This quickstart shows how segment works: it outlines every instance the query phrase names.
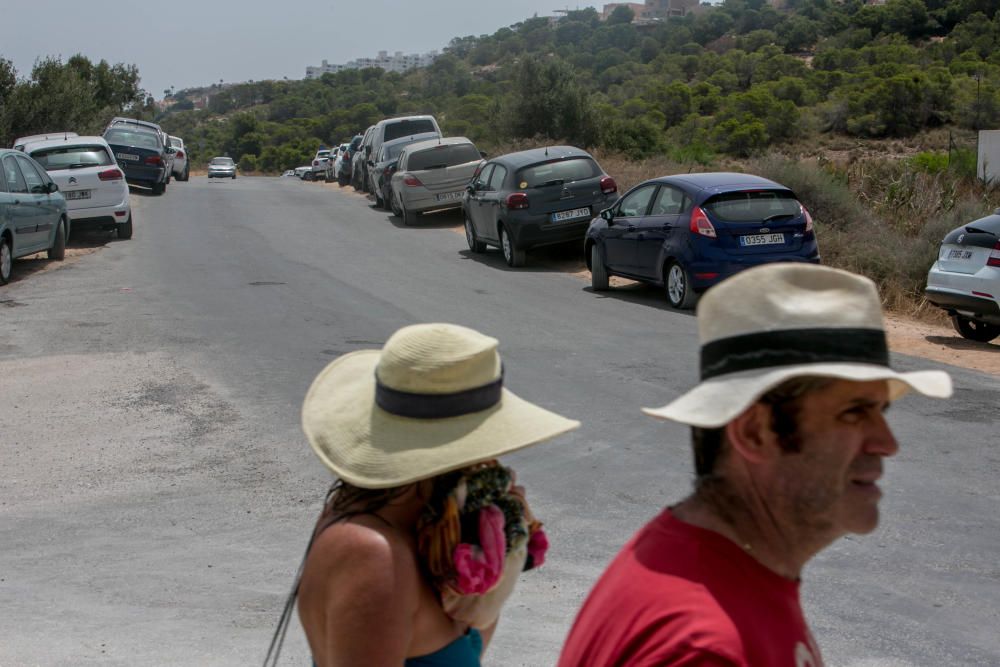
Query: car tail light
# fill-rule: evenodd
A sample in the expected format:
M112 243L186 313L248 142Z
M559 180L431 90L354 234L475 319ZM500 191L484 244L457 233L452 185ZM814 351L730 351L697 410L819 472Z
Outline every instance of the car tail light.
M711 238L716 238L717 234L707 215L701 207L695 206L692 211L689 226L689 232Z
M175 157L182 159L185 158L185 155L183 151L179 150L178 150L175 155Z
M806 208L801 204L800 205L801 214L805 220L805 233L813 232L814 227L812 218L810 214Z
M118 168L113 168L102 171L98 173L99 180L104 181L108 181L119 180L123 178L123 174Z
M412 175L408 174L403 179L404 185L411 187L417 187L423 185L421 181L416 177Z
M157 155L153 155L155 156L150 156L145 158L144 163L151 165L162 165L163 161L161 157Z
M600 188L603 194L610 194L616 192L618 188L616 183L614 179L609 176L604 176L600 181Z
M990 253L987 263L987 266L1000 267L1000 240L994 246Z
M319 164L319 160L315 160L315 158L312 163L312 166L318 166Z
M520 192L514 193L507 196L505 203L508 209L512 210L527 209L529 208L529 202L527 194Z

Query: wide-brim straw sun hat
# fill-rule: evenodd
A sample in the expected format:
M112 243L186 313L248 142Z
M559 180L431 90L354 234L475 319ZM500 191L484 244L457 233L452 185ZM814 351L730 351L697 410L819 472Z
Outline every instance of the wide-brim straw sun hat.
M358 487L376 489L400 486L498 457L577 428L579 423L532 404L503 387L503 370L496 339L454 324L434 323L405 326L390 337L381 350L361 350L340 356L318 374L307 393L302 410L302 426L315 453L341 479Z
M747 269L707 290L697 307L700 347L700 384L662 408L642 408L647 415L705 428L721 427L745 411L767 391L794 377L811 376L860 381L887 380L890 400L897 399L911 389L931 397L948 398L952 390L950 376L943 371L931 370L901 373L891 369L882 309L876 285L869 279L846 271L805 263L775 263Z

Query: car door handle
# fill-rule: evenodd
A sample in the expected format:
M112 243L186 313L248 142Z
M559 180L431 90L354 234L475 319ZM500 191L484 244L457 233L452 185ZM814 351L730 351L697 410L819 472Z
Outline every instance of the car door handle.
M635 225L633 225L629 224L628 226L627 224L626 230L629 232L634 232L636 229Z

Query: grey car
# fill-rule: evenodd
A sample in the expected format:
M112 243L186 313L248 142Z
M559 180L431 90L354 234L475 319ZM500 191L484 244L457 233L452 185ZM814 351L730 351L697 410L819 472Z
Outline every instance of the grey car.
M383 143L379 149L374 159L367 162L371 192L375 198L376 207L388 207L389 200L387 196L390 186L390 179L395 170L400 152L408 145L427 139L441 137L438 132L426 132L415 135L397 138Z
M400 154L396 170L391 177L391 188L388 194L391 208L408 225L415 223L418 215L429 211L461 208L466 186L470 181L478 165L483 162L483 157L471 140L465 137L448 137L414 143L406 146Z
M468 245L474 253L483 252L488 245L500 247L508 266L517 267L525 264L525 250L546 245L576 242L582 243L592 218L619 198L617 184L586 151L572 146L551 146L501 155L486 162L477 171L467 188L462 204Z
M237 175L237 164L229 157L213 157L209 164L207 178L227 178L236 179Z
M58 187L44 169L36 161L19 151L8 149L0 149L0 284L6 284L10 277L14 259L46 250L50 259L63 260L65 252L65 243L71 231L65 200Z

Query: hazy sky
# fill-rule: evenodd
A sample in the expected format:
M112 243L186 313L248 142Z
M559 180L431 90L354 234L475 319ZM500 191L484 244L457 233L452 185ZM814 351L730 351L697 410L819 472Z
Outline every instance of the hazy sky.
M505 0L479 3L474 0L425 0L421 2L398 0L303 0L260 3L230 0L171 0L156 7L150 3L101 0L0 0L0 56L13 62L20 76L28 76L36 59L46 56L61 56L63 60L78 52L95 61L121 62L138 65L142 86L160 100L165 89L239 81L304 77L306 65L319 65L324 58L333 64L376 55L378 51L417 53L443 49L453 37L479 36L534 16L551 16L558 9L598 6L597 2L567 5L547 0Z

